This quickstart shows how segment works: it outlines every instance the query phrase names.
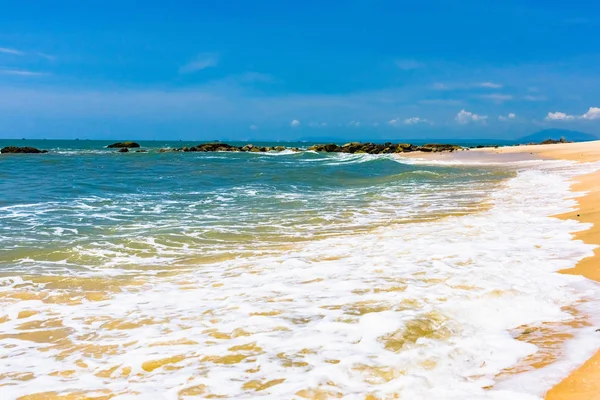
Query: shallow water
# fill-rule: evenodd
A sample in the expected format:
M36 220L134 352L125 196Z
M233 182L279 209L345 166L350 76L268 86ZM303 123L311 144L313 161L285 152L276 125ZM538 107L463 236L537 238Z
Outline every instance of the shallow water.
M0 156L0 385L0 393L10 399L26 395L133 398L184 398L188 396L238 398L467 398L520 399L537 398L562 371L547 369L533 384L515 380L513 372L530 371L544 352L570 366L563 342L545 349L543 328L552 325L552 334L572 338L592 349L597 345L585 306L598 290L578 277L553 274L589 254L592 247L572 240L569 232L581 229L581 224L547 217L573 205L567 179L587 169L560 162L507 163L502 165L435 165L390 156L322 155L309 152L274 154L204 153L115 153L90 143L58 142L47 155ZM532 332L542 332L540 341L523 339Z

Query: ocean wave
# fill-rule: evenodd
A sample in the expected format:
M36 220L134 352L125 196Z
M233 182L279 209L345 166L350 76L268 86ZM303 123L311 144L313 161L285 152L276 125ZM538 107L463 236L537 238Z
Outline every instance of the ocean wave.
M119 284L118 275L97 280L80 278L69 282L68 294L58 281L25 281L19 278L0 278L0 292L7 300L16 289L24 293L20 299L4 303L1 343L7 362L0 364L0 373L7 377L3 392L10 398L42 391L80 392L103 389L125 397L147 397L162 392L168 399L193 393L234 398L262 397L268 399L328 396L353 398L366 396L447 399L534 399L600 345L593 327L573 328L567 323L576 317L566 310L600 295L599 287L581 277L554 273L591 254L594 247L572 239L571 233L586 227L582 223L548 217L569 210L576 205L568 180L593 166L548 163L521 170L497 191L486 190L490 208L473 214L405 224L389 224L361 234L351 233L305 242L267 254L232 258L169 274L159 268L138 282ZM560 324L564 333L576 333L574 341L583 352L562 352L560 364L497 382L499 374L539 351L535 345L515 339L513 332L548 323ZM82 253L124 266L132 260L125 247L114 244L102 251L81 248ZM168 252L174 250L155 236L143 238L144 245ZM159 255L149 258L137 256L135 263L168 263ZM598 304L589 302L588 312L597 313ZM436 201L449 201L442 191ZM40 323L49 327L39 332Z

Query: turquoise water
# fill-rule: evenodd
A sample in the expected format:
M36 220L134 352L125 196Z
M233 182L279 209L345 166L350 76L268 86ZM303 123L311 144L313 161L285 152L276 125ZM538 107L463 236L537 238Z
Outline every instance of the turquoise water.
M170 266L210 261L217 257L231 257L246 253L267 252L290 243L372 229L383 224L434 219L441 215L464 214L479 207L490 187L510 174L492 169L414 165L389 156L322 154L312 152L256 154L252 153L157 153L158 148L190 145L177 142L142 142L148 153L119 153L104 147L111 142L81 141L27 141L28 145L50 150L48 155L3 155L0 159L0 257L0 269L4 271L24 268L46 273L127 265L131 267ZM0 146L16 143L0 142ZM290 147L303 145L295 142Z
M600 344L595 328L582 323L599 291L576 277L553 273L571 266L591 252L591 246L572 240L569 233L583 229L581 223L550 218L574 205L568 181L586 168L561 162L505 160L496 164L435 163L392 155L319 154L307 151L274 153L159 153L159 149L197 144L177 142L141 142L147 153L120 153L105 148L109 141L0 141L0 145L27 145L49 150L49 154L0 155L0 398L61 399L185 399L189 398L270 399L441 399L532 400L586 357L586 351L567 352L552 334L577 337L576 348L595 350ZM533 371L533 365L549 364L560 359L559 369Z

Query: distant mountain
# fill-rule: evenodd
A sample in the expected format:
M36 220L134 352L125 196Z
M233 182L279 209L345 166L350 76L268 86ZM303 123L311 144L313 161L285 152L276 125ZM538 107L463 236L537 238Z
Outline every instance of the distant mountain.
M562 136L568 141L580 142L600 140L598 136L582 132L562 129L546 129L527 136L522 137L518 139L518 142L524 143L539 142L549 139L559 140Z

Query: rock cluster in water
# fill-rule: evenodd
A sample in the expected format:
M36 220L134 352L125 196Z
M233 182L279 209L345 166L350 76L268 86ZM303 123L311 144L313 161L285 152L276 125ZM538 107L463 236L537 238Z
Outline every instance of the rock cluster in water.
M140 146L138 143L130 141L126 141L124 142L118 142L107 146L107 148L117 148L121 149L126 148L139 148Z
M421 146L417 146L410 144L397 144L389 143L381 144L352 142L342 145L332 144L319 144L309 147L308 150L320 152L353 153L382 154L412 152L415 151L432 152L451 151L462 149L460 146L448 144L428 144ZM175 149L160 149L159 152L168 152L172 151L187 152L214 152L218 151L239 152L267 152L274 151L278 152L286 150L297 151L301 150L297 148L288 148L284 146L262 147L249 144L242 146L235 146L224 143L206 143L191 147L186 147Z
M463 148L460 146L448 144L426 144L422 146L418 146L404 143L396 144L389 142L383 144L352 142L341 146L333 143L329 144L325 144L313 145L307 149L319 152L357 153L378 154L400 153L417 151L428 152L455 151Z
M33 154L46 153L49 151L45 150L40 150L36 148L32 147L26 147L8 146L1 149L0 153L7 154Z
M287 148L284 146L276 146L270 147L266 146L255 146L252 144L247 144L243 146L235 146L224 143L206 143L190 147L186 147L175 149L159 149L160 152L178 151L181 152L215 152L219 151L238 152L266 152L275 151L279 152L284 150L301 151L297 148Z

